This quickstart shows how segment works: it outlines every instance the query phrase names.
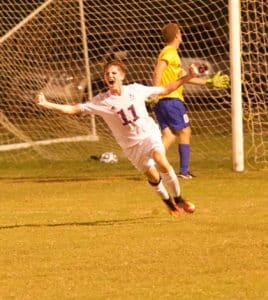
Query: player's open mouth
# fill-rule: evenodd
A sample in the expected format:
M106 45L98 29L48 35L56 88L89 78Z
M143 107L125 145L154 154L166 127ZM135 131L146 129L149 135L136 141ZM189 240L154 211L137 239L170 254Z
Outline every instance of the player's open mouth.
M111 79L109 80L108 81L109 85L111 85L115 83L115 80Z

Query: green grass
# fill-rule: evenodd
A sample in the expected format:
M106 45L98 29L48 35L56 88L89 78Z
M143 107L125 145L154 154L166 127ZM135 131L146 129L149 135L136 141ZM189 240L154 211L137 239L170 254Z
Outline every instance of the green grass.
M207 166L204 162L195 162L193 168L199 177L191 181L182 181L181 185L184 195L197 205L197 213L176 219L170 217L165 208L146 183L145 179L124 161L116 165L107 166L94 161L90 162L65 162L49 163L44 161L15 164L2 164L0 172L0 201L1 205L0 228L0 299L49 299L198 299L268 299L268 244L267 240L268 224L268 198L267 171L247 171L243 173L232 172L228 162L220 162L216 165Z

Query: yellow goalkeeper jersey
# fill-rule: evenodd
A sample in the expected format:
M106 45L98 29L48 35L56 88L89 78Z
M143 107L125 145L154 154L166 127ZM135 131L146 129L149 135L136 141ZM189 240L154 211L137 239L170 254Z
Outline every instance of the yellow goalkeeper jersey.
M161 78L161 86L163 86L169 83L178 79L181 75L183 71L183 70L181 66L181 60L178 54L177 49L169 45L167 45L167 46L163 48L158 57L158 61L164 60L167 64L167 66L164 71ZM178 98L183 101L184 101L183 90L183 86L180 86L178 89L169 94L159 97L159 101L163 98Z

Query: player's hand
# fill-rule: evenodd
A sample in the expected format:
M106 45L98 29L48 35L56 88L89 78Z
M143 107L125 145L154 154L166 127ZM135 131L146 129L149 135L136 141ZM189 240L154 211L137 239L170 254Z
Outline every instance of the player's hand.
M229 87L230 79L228 75L222 75L220 71L215 74L209 79L207 80L206 85L209 87L223 88L224 89Z
M40 93L35 97L34 102L39 105L41 106L45 106L45 105L47 101L43 93L42 92Z

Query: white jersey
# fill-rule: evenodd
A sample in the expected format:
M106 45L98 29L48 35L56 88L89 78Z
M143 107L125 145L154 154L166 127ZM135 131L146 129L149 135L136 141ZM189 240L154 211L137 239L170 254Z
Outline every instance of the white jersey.
M163 87L150 87L135 83L128 85L123 85L122 90L122 95L118 96L111 95L109 91L99 94L91 99L93 100L79 105L82 112L98 115L102 117L109 127L119 145L124 149L134 146L148 137L156 135L157 137L161 134L158 126L148 113L145 104L146 99L153 94L158 94L163 91Z

